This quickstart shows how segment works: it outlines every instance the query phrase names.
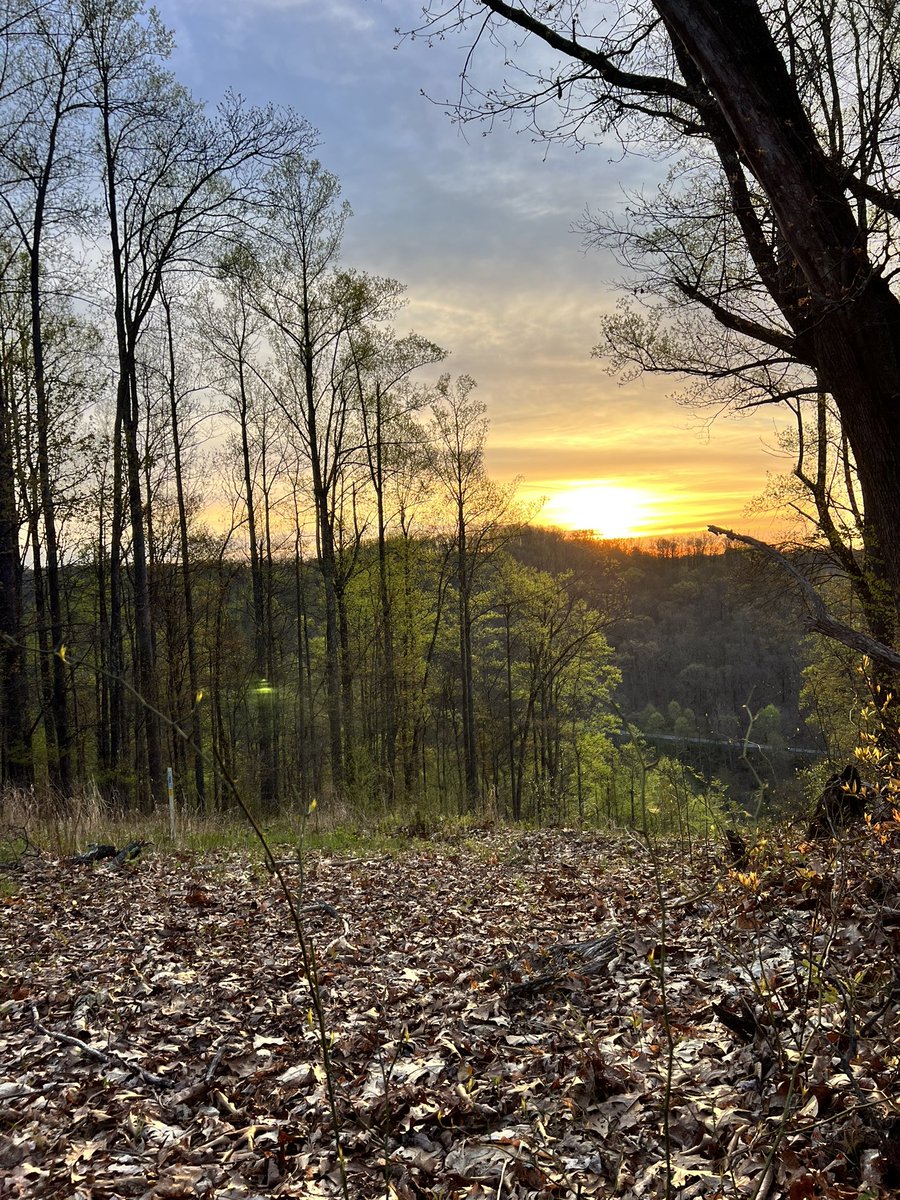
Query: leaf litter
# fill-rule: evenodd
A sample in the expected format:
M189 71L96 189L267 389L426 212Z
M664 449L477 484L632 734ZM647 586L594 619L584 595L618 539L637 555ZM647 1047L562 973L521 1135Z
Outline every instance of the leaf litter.
M326 1015L347 1185L352 1197L734 1197L888 1197L900 1191L900 876L897 823L866 826L852 841L757 846L747 870L734 871L721 847L660 845L655 856L635 840L569 831L496 831L458 842L416 843L406 854L360 857L308 854L300 901L317 960L319 996ZM25 863L15 894L0 901L0 1197L249 1199L262 1196L337 1197L342 1183L310 993L285 902L274 880L249 855L219 852L196 855L153 853L119 873L42 857Z

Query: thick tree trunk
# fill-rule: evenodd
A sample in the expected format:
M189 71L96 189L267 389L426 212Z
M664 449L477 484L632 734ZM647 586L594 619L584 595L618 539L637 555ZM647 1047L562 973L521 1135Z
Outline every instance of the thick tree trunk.
M693 61L745 164L767 196L784 241L808 289L786 312L797 333L799 348L819 372L823 386L832 393L856 460L865 508L865 537L870 567L884 578L888 590L885 620L892 633L900 601L900 489L897 484L900 455L900 303L869 256L852 207L811 126L782 57L754 0L654 0L655 7L685 54Z

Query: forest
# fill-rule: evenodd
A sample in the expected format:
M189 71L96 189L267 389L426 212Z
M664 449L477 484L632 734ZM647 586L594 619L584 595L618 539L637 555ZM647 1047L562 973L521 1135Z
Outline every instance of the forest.
M175 37L145 0L3 0L0 4L0 1120L0 1197L423 1198L585 1196L886 1200L900 1189L899 867L900 317L897 277L900 9L894 0L650 0L554 4L477 0L411 6L400 38L463 45L451 115L463 128L507 121L536 139L670 163L664 182L631 194L621 212L585 215L583 235L626 270L621 303L603 318L595 354L617 378L666 377L692 409L729 415L773 404L789 416L790 475L772 478L760 502L793 520L780 545L716 526L690 537L613 540L541 525L541 511L488 472L490 419L473 377L445 369L449 350L404 327L404 284L344 260L351 210L317 133L301 113L227 93L216 106L198 101L169 68Z
M527 528L534 516L486 474L488 418L471 378L439 373L444 351L416 333L399 334L404 287L344 263L340 244L350 213L337 180L316 157L316 136L298 114L253 108L231 95L211 114L163 71L169 36L149 13L112 3L86 15L66 4L7 29L2 341L0 542L3 627L1 780L60 801L86 791L108 804L149 810L166 800L168 769L179 806L209 812L234 807L233 788L264 813L316 803L339 819L408 812L583 821L589 812L619 821L621 778L634 768L613 737L634 720L643 732L741 741L745 710L757 719L755 742L785 744L805 729L799 698L802 655L797 637L763 638L748 601L728 606L723 572L711 545L626 553ZM712 650L687 645L711 618L720 629ZM708 586L719 599L714 613L694 602Z

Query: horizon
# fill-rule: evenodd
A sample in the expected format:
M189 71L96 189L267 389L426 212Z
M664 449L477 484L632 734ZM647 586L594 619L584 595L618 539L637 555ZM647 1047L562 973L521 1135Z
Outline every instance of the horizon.
M348 225L343 257L349 265L405 283L407 304L397 324L433 339L450 353L441 369L474 377L492 423L485 456L490 476L502 486L521 479L520 497L529 504L547 498L538 522L599 529L605 537L694 535L710 524L737 526L758 536L777 536L780 518L750 508L766 488L768 472L791 469L778 444L782 426L770 408L723 420L678 404L671 380L614 380L593 354L602 316L612 312L620 294L610 284L622 271L606 252L586 251L574 229L589 207L621 205L624 190L659 181L662 168L614 147L591 147L579 155L565 146L539 145L503 126L482 137L482 129L454 127L438 100L454 94L465 49L446 43L429 49L395 34L415 22L416 6L400 0L375 5L337 0L315 6L289 0L250 0L237 11L220 0L161 0L156 9L175 37L173 71L198 97L212 104L230 87L254 103L290 104L320 130L319 158L338 178L355 215ZM345 53L336 63L328 50L338 43Z

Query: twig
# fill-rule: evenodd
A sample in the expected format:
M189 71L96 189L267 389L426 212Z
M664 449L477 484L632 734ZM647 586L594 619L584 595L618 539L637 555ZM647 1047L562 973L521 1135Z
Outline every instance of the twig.
M86 1042L73 1036L53 1031L41 1023L36 1005L30 1004L35 1030L60 1043L74 1047L94 1059L107 1065L114 1065L139 1078L150 1086L162 1089L170 1088L174 1081L161 1076L155 1075L115 1054L100 1050Z
M213 1059L204 1077L204 1081L207 1085L213 1080L218 1071L228 1043L224 1039L217 1050Z
M505 1175L507 1164L507 1160L504 1160L502 1167L500 1178L497 1191L497 1200L500 1200L502 1193Z

